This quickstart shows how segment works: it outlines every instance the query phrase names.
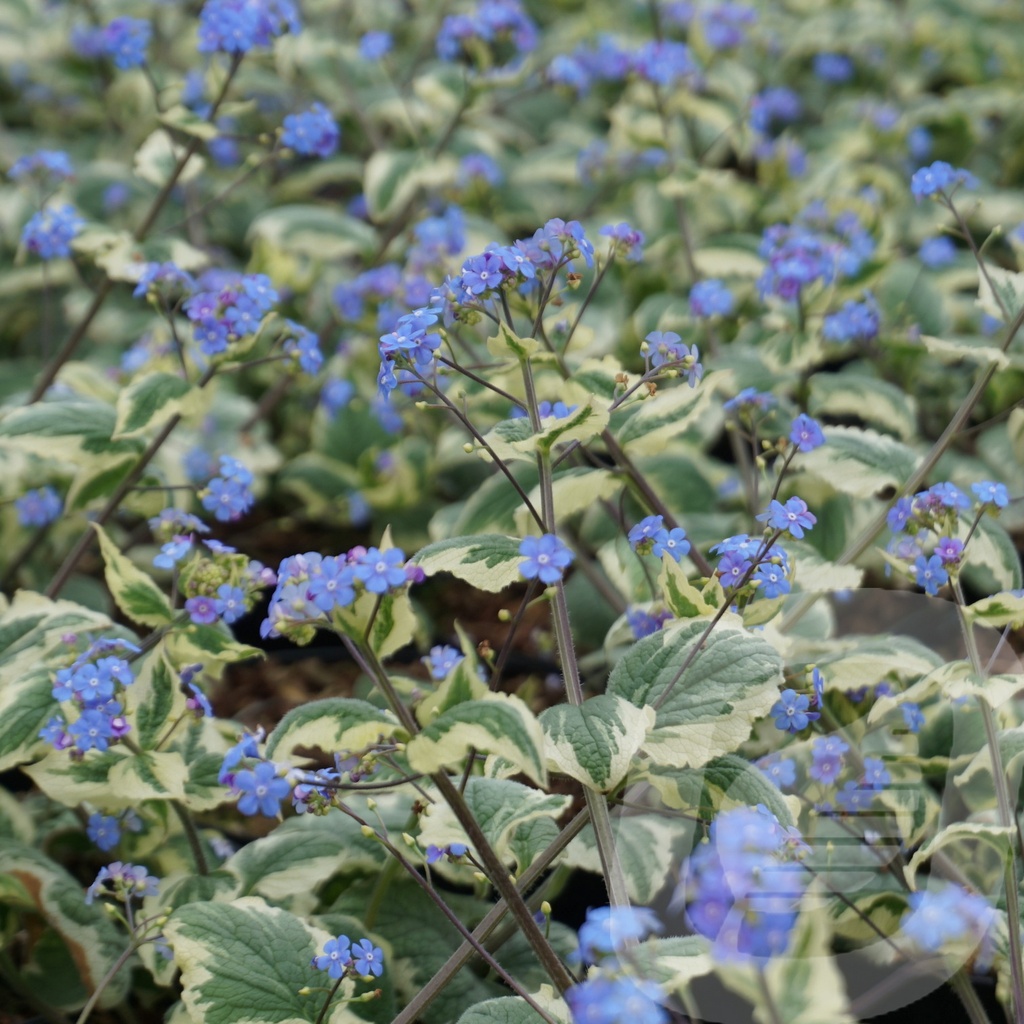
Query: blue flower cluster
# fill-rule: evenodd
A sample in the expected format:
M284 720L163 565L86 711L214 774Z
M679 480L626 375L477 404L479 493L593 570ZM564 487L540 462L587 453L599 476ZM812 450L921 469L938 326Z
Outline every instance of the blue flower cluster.
M43 527L58 519L63 509L63 502L59 494L50 485L45 487L28 491L14 502L19 523L23 526Z
M735 298L722 281L715 279L705 279L696 283L691 290L689 300L690 311L693 316L702 319L706 319L716 316L729 316L733 311L735 304Z
M640 554L651 553L659 558L667 556L679 563L684 555L689 553L691 545L683 528L677 527L670 530L664 526L664 517L660 515L652 515L645 518L633 526L627 535L631 547Z
M50 718L38 735L58 750L72 748L73 755L80 756L89 750L103 751L129 732L131 727L124 716L124 706L120 698L124 690L134 682L135 678L129 663L122 658L108 653L115 650L140 651L137 646L125 640L104 638L94 641L67 667L57 671L52 688L52 696L63 705L62 710Z
M21 241L27 251L47 260L58 258L67 258L71 256L71 242L77 235L85 222L71 204L59 204L46 207L33 215L22 230Z
M472 13L448 15L444 18L436 39L436 52L443 61L467 63L483 71L510 70L518 66L528 54L536 48L538 37L536 26L517 0L482 0Z
M631 76L664 87L672 86L698 73L698 67L687 44L672 40L649 40L633 49L624 49L615 38L603 33L594 45L580 44L569 54L560 54L553 59L546 70L549 82L574 89L578 97L586 95L596 82L623 82Z
M945 161L935 161L931 165L918 169L911 177L911 193L915 199L943 197L948 199L961 187L972 191L978 187L978 182L975 176L966 170L953 167Z
M637 978L626 972L621 955L630 946L652 934L662 932L662 925L653 911L641 907L620 906L591 909L579 931L579 951L576 959L586 964L600 964L600 971L591 971L587 980L570 988L564 995L576 1024L616 1024L627 1019L633 1024L666 1024L671 1019L665 1008L667 997L658 984L648 979Z
M199 492L200 501L206 510L213 513L217 520L223 522L235 521L240 518L253 506L255 499L250 488L254 480L253 475L241 462L229 455L221 455L219 474L211 479L205 488Z
M135 899L141 900L147 896L157 896L159 891L159 880L154 876L149 875L148 869L141 865L135 865L116 861L101 868L94 881L88 888L85 899L86 904L92 904L97 897L109 895L126 904Z
M322 954L314 957L311 963L317 970L326 971L329 977L339 979L345 976L357 975L361 977L380 977L384 969L384 955L382 950L365 937L353 946L348 936L340 935L327 941L324 945Z
M889 553L907 563L917 585L923 588L928 595L935 596L941 586L949 582L950 574L958 572L964 556L964 542L956 536L960 527L962 513L973 510L976 521L986 514L995 515L1010 502L1005 484L982 480L971 485L974 500L950 482L941 482L910 497L900 497L887 514L887 522L893 534L887 547Z
M258 330L264 317L278 300L278 295L269 279L263 274L246 275L214 270L205 272L196 282L196 289L185 302L183 308L193 326L194 337L204 355L211 356L227 351L230 343L255 334Z
M846 301L840 311L825 316L822 331L823 337L829 341L844 344L856 341L865 342L875 339L878 335L880 327L880 312L876 302L871 294L867 293L863 301Z
M709 551L720 556L716 574L724 587L730 589L730 597L734 602L762 597L770 600L788 594L791 590L790 578L792 571L787 552L767 535L761 541L746 534L740 534L727 538L712 547ZM801 531L812 517L800 499L790 499L788 505L797 500L804 510L793 504L789 510L776 501L782 511L770 510L762 515L775 516L777 520ZM790 514L797 516L797 522L790 521Z
M689 385L692 389L702 379L703 370L697 345L689 346L682 342L679 335L671 331L652 331L645 337L645 341L640 348L648 368L678 369L687 375Z
M639 640L656 632L672 619L671 613L665 609L658 609L646 610L639 608L627 608L626 619L635 639Z
M15 182L30 178L38 180L48 187L74 177L74 170L67 153L61 151L39 150L34 153L18 158L8 171L9 178Z
M325 158L331 155L337 150L340 140L340 131L334 118L322 103L314 103L310 109L297 114L290 114L284 117L281 144L302 155Z
M756 808L738 808L720 813L710 827L708 844L699 845L690 858L687 873L675 897L676 904L685 904L693 930L712 940L712 954L722 960L772 957L784 952L797 919L800 901L810 876L798 862L808 849L795 828L784 828L770 811L760 805Z
M381 360L378 375L378 389L381 396L387 400L400 382L394 371L397 363L411 364L415 368L421 369L430 365L441 345L441 334L429 329L437 323L442 310L441 306L424 306L400 317L394 329L380 337L378 348Z
M405 565L405 555L400 548L381 549L356 546L345 555L326 556L313 552L291 556L282 561L277 573L277 586L271 598L266 619L261 626L261 636L268 637L287 635L290 629L317 624L326 625L333 610L353 606L360 593L366 592L381 596L424 578L423 570L416 566Z
M875 243L854 213L842 213L833 220L828 215L822 204L816 203L808 207L793 224L775 224L765 230L759 253L769 262L757 284L762 298L773 295L787 301L797 300L806 288L816 282L830 284L838 277L854 276L874 251Z
M908 897L909 909L901 921L902 933L924 952L940 953L952 942L967 939L974 945L983 944L982 963L991 962L993 931L997 921L996 911L983 896L969 891L956 883L944 883L912 894Z
M287 32L299 33L301 26L296 5L290 0L206 0L199 17L198 51L202 53L221 52L243 54L257 47L270 46L274 38Z
M319 344L319 338L315 333L291 320L284 320L283 350L298 366L303 372L311 376L316 376L323 367L324 360Z
M458 649L448 645L436 645L430 649L428 656L422 659L427 666L432 679L440 681L444 680L451 671L464 659L464 655Z

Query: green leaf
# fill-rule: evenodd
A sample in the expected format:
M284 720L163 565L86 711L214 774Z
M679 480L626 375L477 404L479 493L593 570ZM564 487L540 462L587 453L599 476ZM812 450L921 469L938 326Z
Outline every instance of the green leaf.
M808 413L816 418L826 414L835 417L853 416L895 436L903 441L913 441L917 430L917 402L902 389L882 379L848 372L840 373L823 373L813 374L809 379Z
M513 583L521 581L519 566L522 560L518 539L497 534L484 534L470 537L457 537L428 545L411 557L410 562L421 567L428 577L446 571L480 590L496 593Z
M126 713L134 728L133 735L137 744L145 750L152 750L163 737L172 723L188 711L177 673L167 662L163 643L145 656L140 665L136 665L136 678L125 694Z
M311 959L320 953L330 934L312 927L293 915L252 896L231 902L189 903L174 911L163 932L173 950L175 963L181 970L182 998L192 1018L208 1024L308 1024L317 1020L325 995L319 990L324 976L311 965ZM324 1020L336 1024L349 1016L342 1001L355 987L349 978L342 983L338 1000ZM306 995L298 995L306 986L315 990Z
M385 973L391 976L400 992L417 993L440 969L461 943L462 937L452 924L418 886L399 878L389 886L387 899L381 901L374 927L390 939L390 948L385 949ZM502 988L467 969L457 973L432 1004L417 1019L418 1024L451 1024L466 1007L501 994ZM489 908L483 901L446 891L445 900L466 927L473 928ZM361 890L352 886L322 919L332 922L342 911L357 917L364 913L370 889Z
M457 1024L543 1024L545 1018L541 1016L522 998L509 996L484 1001L473 1006L458 1018ZM568 1008L563 1002L561 1015L554 1015L554 1020L566 1022L570 1019ZM549 1012L548 1007L544 1009Z
M966 561L962 571L963 578L975 589L992 592L1021 589L1022 583L1021 562L1014 543L1004 527L998 522L986 516L979 522L966 553ZM967 523L961 523L959 532L962 539L967 537Z
M360 594L353 605L334 609L333 618L349 636L361 643L370 627L368 640L375 654L381 659L387 658L413 640L417 624L411 601L406 590L379 595L366 591Z
M579 707L564 704L546 709L540 717L544 732L547 767L575 779L591 789L607 793L616 788L626 775L634 757L643 744L647 731L654 725L655 713L651 707L637 708L622 698L611 694L603 694L588 699Z
M159 121L167 127L201 139L207 142L218 137L219 129L207 119L202 117L180 103L167 110L159 117Z
M678 867L693 845L694 822L641 813L612 817L615 850L622 867L630 898L640 904L649 906L663 887L678 882ZM592 827L588 825L566 850L565 863L601 875L602 865Z
M609 414L603 402L598 406L593 399L581 404L566 417L549 416L541 420L541 432L535 439L538 450L549 454L556 444L566 444L573 441L584 443L601 433L608 426Z
M913 681L930 672L943 663L939 655L919 641L911 637L896 635L882 637L874 636L848 635L814 652L812 657L822 672L830 689L855 690L865 686L871 686L893 673L902 681Z
M227 626L219 623L215 625L200 625L189 623L182 628L176 628L166 637L168 655L173 664L180 665L203 662L210 673L214 674L217 667L264 656L264 652L257 648L236 642Z
M94 991L125 948L126 939L99 903L85 904L84 887L64 869L43 854L14 841L0 838L0 877L8 876L20 883L37 912L62 939L77 966L84 988L89 992ZM130 970L117 972L106 988L98 1003L102 1007L116 1005L124 999L129 988Z
M1006 592L1002 592L973 603L965 609L969 621L997 628L1010 625L1017 630L1024 625L1024 595L1019 596Z
M976 303L985 313L1002 322L1012 322L1024 306L1024 273L1014 272L995 265L989 266L986 263L985 272L979 276L979 297Z
M553 505L558 511L559 520L563 521L580 512L585 512L603 500L609 500L623 488L622 479L610 470L576 467L556 474L552 482ZM516 528L521 534L525 535L536 529L535 520L524 502L515 513ZM533 507L538 510L542 508L541 488L537 486L528 493Z
M677 437L708 416L714 390L706 384L694 389L682 383L628 406L626 410L628 417L622 426L613 430L619 443L628 447L631 455L661 454L668 442Z
M539 855L545 851L558 837L561 831L558 825L551 817L542 817L520 824L512 833L509 844L510 851L515 859L517 874L520 874L528 868Z
M498 334L487 339L487 348L489 353L499 359L515 359L523 363L540 349L540 344L535 338L521 338L504 323L500 322L498 326Z
M899 487L911 476L918 462L918 455L905 445L876 431L851 427L826 427L823 431L826 443L821 447L797 457L797 465L830 485L836 490L856 497L865 498L887 487Z
M487 697L451 707L444 711L408 742L406 752L409 763L415 770L430 774L447 765L457 764L472 747L481 752L497 754L513 762L519 769L540 786L546 786L547 780L543 755L544 735L540 723L522 700L514 695L491 693Z
M420 151L376 150L367 161L364 175L363 190L371 218L377 222L384 222L393 216L423 188L437 188L453 183L457 170L457 163L450 155L430 156Z
M0 448L6 447L71 464L79 470L109 468L112 461L120 461L124 456L141 454L143 444L137 439L112 440L116 417L114 409L104 403L83 401L37 403L8 410L0 422Z
M150 751L134 754L121 747L113 747L104 752L88 751L81 761L73 761L66 751L51 750L42 760L24 770L51 799L70 807L87 802L111 810L133 807L145 800L183 799L185 794L186 768L181 754L175 751Z
M151 133L135 153L134 162L134 174L159 188L164 186L171 176L176 166L184 155L185 147L173 141L169 133L161 128ZM196 178L202 171L205 165L205 160L194 153L177 178L177 183L183 185Z
M238 896L258 895L281 903L319 891L339 870L349 873L376 873L383 869L388 859L386 851L375 839L363 836L360 825L346 814L332 813L325 816L307 814L288 819L268 834L245 845L219 868L239 880ZM390 797L378 800L378 810L388 825L399 833L406 827L411 807L411 799ZM362 799L356 798L350 804L356 812L372 818Z
M334 261L372 253L376 242L376 232L364 222L328 205L290 204L275 207L262 213L253 220L248 231L248 237L252 243L264 242L276 250L318 261Z
M266 757L281 760L290 760L296 748L319 749L327 753L361 750L383 738L391 737L398 733L405 735L390 713L362 700L347 698L328 698L303 704L289 711L267 739Z
M1009 856L1014 844L1015 830L1013 826L1003 826L974 822L955 822L944 828L915 852L906 865L905 874L911 887L915 886L916 873L924 862L932 857L940 850L951 844L963 841L980 842L993 848L1003 857Z
M708 600L703 593L691 584L683 567L667 556L663 561L661 573L658 578L658 586L664 596L665 602L675 618L681 619L713 615L717 609L717 605Z
M734 751L749 734L753 722L764 715L778 698L778 688L783 679L781 657L767 641L724 618L712 632L684 672L679 672L707 627L707 619L692 619L674 629L663 630L636 643L615 666L608 680L608 692L622 697L638 707L656 703L671 684L671 693L658 711L655 726L643 745L657 762L673 767L699 767L718 755Z
M132 621L155 627L167 625L172 621L173 613L168 598L152 578L137 568L117 547L99 524L93 523L99 542L105 566L105 578L112 596L119 609Z
M116 408L117 417L113 435L114 440L138 436L165 424L172 416L186 413L193 407L198 396L197 390L179 375L155 370L133 380L118 396Z
M65 497L65 512L81 511L93 501L110 496L137 464L138 460L134 452L120 456L114 457L100 465L85 467L77 473Z
M503 862L508 863L516 859L512 851L513 836L519 827L538 818L554 819L560 816L571 803L571 796L549 795L510 779L500 779L475 776L469 778L464 793L466 803L490 844ZM420 840L422 846L432 844L442 847L454 842L473 846L447 804L434 803L421 821Z
M736 807L747 807L764 804L786 828L796 823L791 808L778 788L764 776L762 772L744 758L731 753L711 760L700 768L672 768L657 764L648 765L642 777L657 791L668 808L686 811L706 818L721 811Z
M999 369L1006 369L1011 365L1012 359L988 339L973 337L941 338L926 334L921 336L921 341L930 356L935 357L939 362L947 364L958 364L966 360L987 366L993 364Z

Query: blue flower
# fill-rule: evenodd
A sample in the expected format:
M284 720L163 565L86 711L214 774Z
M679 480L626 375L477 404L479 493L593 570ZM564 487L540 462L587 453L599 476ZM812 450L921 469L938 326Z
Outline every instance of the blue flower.
M733 312L735 301L732 294L722 281L714 279L708 279L697 282L690 291L689 306L692 315L699 318L709 318L713 316L728 316Z
M448 645L438 645L431 648L428 657L422 659L427 665L432 678L436 680L442 680L464 659L464 655L457 649Z
M770 600L789 593L791 589L791 585L782 567L771 562L765 562L758 566L752 579L758 583L758 594Z
M667 998L657 983L646 979L640 980L625 976L610 978L597 976L567 989L564 997L569 1006L574 1024L619 1024L627 1020L632 1024L668 1024L671 1018L661 1003Z
M796 772L794 759L784 758L776 753L762 758L756 763L759 770L780 789L793 786L796 780Z
M813 71L816 77L827 82L840 84L848 81L854 76L854 66L852 60L844 54L829 52L816 54L813 60Z
M402 586L407 582L404 566L405 558L404 552L398 548L392 548L382 551L375 547L371 547L353 564L353 572L356 579L360 580L368 591L378 594L384 594L390 589Z
M364 938L356 945L351 948L356 972L361 975L380 977L383 972L383 952L381 948L377 947L368 939Z
M936 269L950 264L956 259L957 249L952 240L946 235L941 235L929 238L922 242L917 253L918 258L928 269Z
M320 103L314 103L309 110L296 114L287 115L284 119L281 140L282 144L305 156L328 157L336 151L340 138L340 132L337 124L330 112Z
M752 564L750 560L740 551L726 551L721 558L716 571L724 587L737 586L750 569Z
M653 542L662 537L667 537L667 531L663 525L663 515L653 515L646 517L632 527L628 533L628 540L633 550L637 550L638 546L647 542Z
M202 53L216 52L245 53L258 46L269 46L275 37L285 32L298 33L301 27L293 0L207 0L200 13L198 50Z
M63 509L62 499L52 487L48 486L26 492L22 497L16 499L14 503L19 523L23 526L42 527L56 520L60 515Z
M989 505L998 508L1005 508L1009 502L1008 490L1004 484L990 481L983 481L971 484L971 489L978 501L983 506Z
M740 414L757 409L764 409L775 403L775 396L767 392L760 392L751 386L743 389L735 396L724 403L723 407L726 412L733 412Z
M809 770L809 775L816 780L825 784L830 784L836 781L845 763L843 756L849 749L849 745L836 736L817 737L812 744L812 764Z
M597 963L602 957L617 954L626 944L638 941L653 933L661 933L662 926L653 910L641 907L619 906L605 906L588 910L586 920L579 930L580 956L585 963Z
M85 222L70 203L57 206L49 206L33 215L23 229L21 239L27 251L36 255L45 260L70 257L71 253L70 243L76 236Z
M145 64L146 58L146 51L152 35L152 28L148 21L131 17L119 17L112 20L102 31L103 47L105 54L110 57L118 69L127 69Z
M116 846L120 839L120 826L117 818L95 812L90 815L87 824L86 831L89 839L103 851L107 851Z
M680 562L682 557L688 553L691 547L690 543L686 538L685 530L679 526L670 530L661 530L657 532L653 539L652 553L657 557L661 557L666 554L672 558L676 563Z
M820 425L813 419L805 414L801 414L793 420L789 437L790 441L795 444L800 452L808 453L826 442Z
M700 11L704 37L710 48L717 51L735 48L742 44L745 37L744 28L755 23L758 17L756 9L728 0Z
M520 564L519 571L525 579L537 579L546 584L554 584L562 579L564 569L570 565L573 560L573 554L559 538L552 534L544 534L539 537L530 536L523 539L519 546L519 554L525 559Z
M198 625L210 625L216 623L223 609L223 603L217 598L206 595L198 595L185 601L185 609L189 614L192 622Z
M939 539L936 545L934 554L938 556L944 565L956 565L960 560L963 554L964 545L962 541L957 538L943 537Z
M498 186L502 181L504 176L499 165L493 158L483 152L469 153L460 160L457 176L457 184L461 187L467 187L475 181L483 182L490 186Z
M961 185L968 190L977 189L978 181L971 173L963 169L955 168L945 161L937 161L916 171L911 178L911 192L915 200L940 195L950 195Z
M318 970L326 971L331 978L341 978L346 968L352 961L349 938L344 935L340 935L335 938L330 939L324 944L322 954L314 957L313 964Z
M769 713L775 720L776 727L782 731L799 732L806 728L810 722L820 717L819 713L809 711L810 701L807 695L798 693L790 688L782 690L779 700L772 706Z
M243 770L235 773L231 787L241 795L238 801L238 808L241 813L247 815L261 814L267 817L277 817L281 802L289 796L292 787L288 781L278 776L276 765L269 762L260 762L251 770Z
M825 339L839 343L848 343L854 341L870 341L878 336L880 325L880 315L878 307L873 298L869 294L864 302L847 301L839 312L827 315L824 319L822 332Z
M872 757L865 757L863 761L863 773L861 783L864 787L873 790L882 789L891 782L891 776L884 763L881 759Z
M17 181L30 176L41 179L44 183L64 181L74 176L74 170L67 153L60 151L40 150L16 160L7 173L11 180Z
M219 614L225 623L232 624L243 616L247 612L245 592L239 587L226 583L219 586L217 590L217 595L220 607Z
M384 31L376 30L367 32L360 38L358 50L361 57L365 60L372 62L379 61L391 51L393 44L391 33Z
M630 262L641 262L643 255L642 249L645 239L644 233L634 228L627 221L614 225L610 224L601 228L599 234L612 238L612 252Z
M926 558L923 554L917 557L913 566L917 585L922 587L929 596L935 596L940 586L948 582L949 575L943 564L942 558L937 554Z
M816 522L816 517L810 513L806 504L801 498L793 496L784 505L777 500L772 500L767 511L756 516L757 521L766 521L773 529L786 531L793 537L797 539L803 539L804 531L812 529Z
M911 702L905 702L900 705L900 709L903 716L906 727L912 733L918 733L925 723L925 718L918 704Z
M824 690L825 680L823 675L819 669L814 668L812 672L812 682L814 697L814 704L818 707L822 707L824 696Z
M901 533L906 527L913 514L913 501L908 497L901 497L896 503L887 513L887 524L894 533Z
M952 941L969 936L976 942L982 939L996 923L997 917L993 908L982 896L969 892L956 883L942 883L942 888L913 893L908 898L910 909L901 922L903 933L923 950L938 954Z

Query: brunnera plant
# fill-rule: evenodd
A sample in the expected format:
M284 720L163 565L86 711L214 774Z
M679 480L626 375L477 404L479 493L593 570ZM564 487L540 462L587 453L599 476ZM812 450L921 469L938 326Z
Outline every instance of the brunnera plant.
M3 598L0 604L0 976L16 1011L83 1024L117 1015L172 1022L582 1022L726 1020L724 988L766 1023L861 1020L947 983L972 1023L990 1019L977 988L987 976L1010 1020L1024 1021L1020 895L1021 631L1024 452L1020 166L1013 131L1021 66L1006 10L916 0L903 4L588 3L211 0L195 4L5 5L12 54L0 100L10 132L0 293ZM328 690L279 714L230 702L238 665L329 642L342 657Z

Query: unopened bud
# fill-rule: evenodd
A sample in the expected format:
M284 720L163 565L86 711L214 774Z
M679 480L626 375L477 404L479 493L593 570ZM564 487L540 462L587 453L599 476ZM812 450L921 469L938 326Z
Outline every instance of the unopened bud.
M372 798L368 798L366 802L367 809L372 812L376 809L377 805L376 801Z
M408 847L413 848L417 846L416 840L413 836L408 833L403 833L402 838L405 843Z
M375 838L376 834L375 830L369 825L363 825L361 828L361 832L364 837L369 838Z
M506 608L501 608L498 612L498 616L499 621L504 622L509 622L512 617L510 610Z
M463 449L465 453L470 454L474 451L474 444L468 442L463 445Z
M546 900L541 903L540 908L541 912L547 917L551 917L552 909L551 904Z
M479 871L475 871L474 874L474 878L478 881L483 883L487 881L486 875Z

